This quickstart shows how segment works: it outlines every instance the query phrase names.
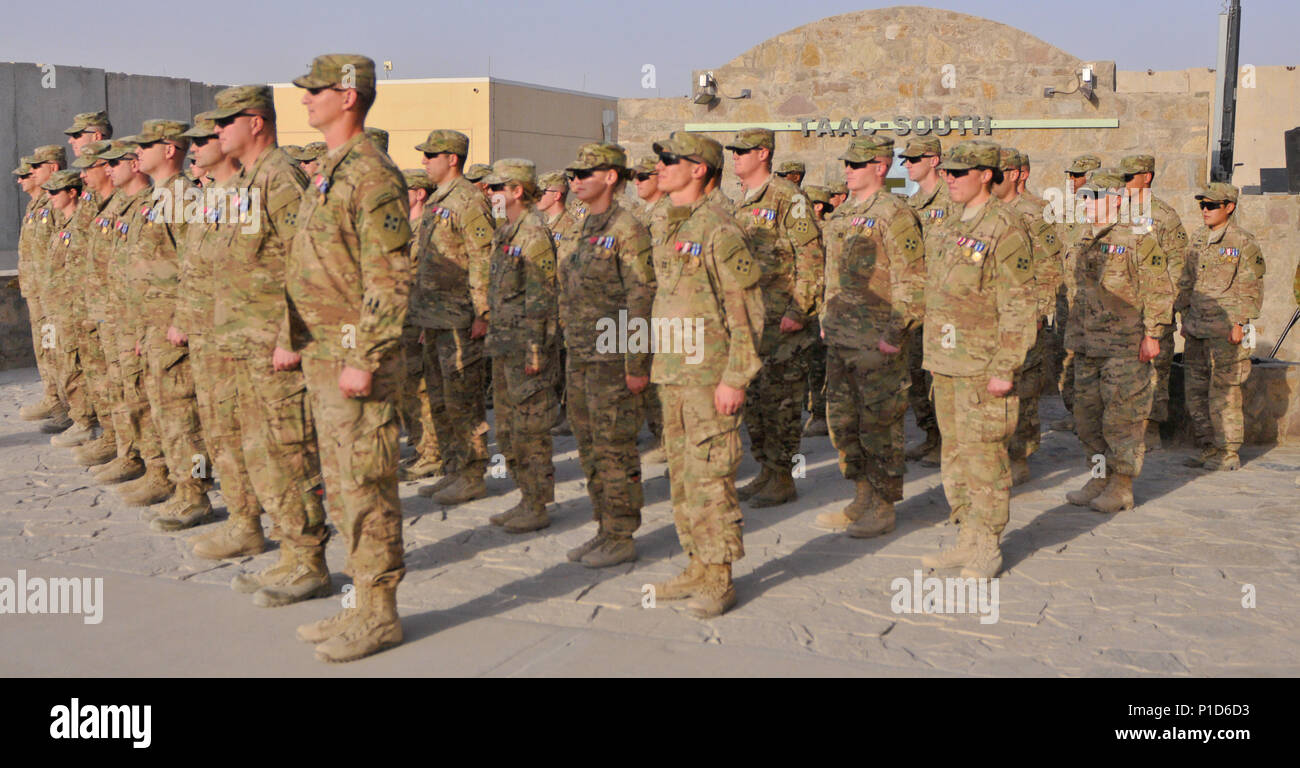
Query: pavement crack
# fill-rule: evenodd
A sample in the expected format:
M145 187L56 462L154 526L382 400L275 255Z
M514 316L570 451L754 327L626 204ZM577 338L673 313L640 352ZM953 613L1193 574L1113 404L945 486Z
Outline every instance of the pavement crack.
M585 588L574 598L575 602L580 600L601 582L597 581L589 585ZM594 619L594 613L593 616Z

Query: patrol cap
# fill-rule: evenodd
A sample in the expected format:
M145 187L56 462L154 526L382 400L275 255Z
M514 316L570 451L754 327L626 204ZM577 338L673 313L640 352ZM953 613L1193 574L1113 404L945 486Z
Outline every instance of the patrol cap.
M1066 169L1066 173L1085 173L1099 169L1102 165L1101 161L1096 155L1090 154L1086 154L1074 157L1070 164Z
M1237 203L1239 196L1239 190L1236 186L1222 182L1215 182L1206 185L1195 195L1195 199L1212 201Z
M715 140L700 134L683 131L674 131L668 139L655 142L652 146L653 151L658 155L671 154L698 160L713 169L721 169L723 162L723 146Z
M1125 174L1155 173L1155 159L1153 156L1144 154L1125 156L1120 163L1120 170Z
M563 171L552 171L541 175L538 179L538 189L545 190L555 188L566 189L568 184L568 179L566 175Z
M133 143L121 139L116 139L111 141L110 147L99 154L100 160L115 160L130 155L135 155L139 147Z
M74 170L62 170L54 172L47 181L41 187L48 191L53 192L71 187L81 188L83 185L79 172Z
M1000 146L991 142L973 140L960 142L947 152L938 168L945 170L967 170L975 168L982 168L995 169L1000 167L1001 159Z
M194 117L194 125L180 135L187 138L194 139L206 139L216 137L216 126L212 116L212 112L202 112Z
M611 143L589 143L581 146L578 151L576 160L567 165L566 170L580 170L604 168L626 169L627 161L626 151L619 145Z
M318 159L328 152L328 145L323 141L315 141L303 146L303 155L307 155L307 159L299 162L309 162Z
M12 174L21 178L30 175L33 171L32 167L24 161L19 164L19 166L12 170Z
M724 149L731 150L747 150L759 148L766 148L774 151L774 131L765 128L753 127L742 129L736 133L732 141Z
M93 129L98 129L106 134L111 133L112 127L106 111L77 113L74 117L73 125L63 131L67 135L75 135Z
M1103 168L1093 172L1086 183L1079 188L1083 190L1090 190L1096 192L1106 192L1110 190L1124 190L1125 184L1123 173L1117 169L1111 168Z
M407 169L402 171L407 186L409 190L423 189L432 192L436 187L424 169Z
M436 129L431 131L425 141L414 148L418 151L432 153L451 153L462 157L468 155L469 137L457 131L444 129Z
M389 143L389 134L386 130L377 128L367 127L364 130L366 137L383 153L387 154Z
M312 158L305 155L302 147L297 145L281 145L279 148L291 158L297 162L304 162Z
M78 157L72 164L73 168L82 169L88 168L101 160L100 155L111 147L112 142L109 140L100 140L91 142L82 147L81 153Z
M532 190L537 189L537 181L535 165L531 160L519 158L505 158L495 162L492 167L492 172L483 181L489 185L515 183Z
M258 110L274 114L273 92L269 85L262 84L231 86L217 93L215 99L216 107L207 113L212 120L219 120L236 115L247 110Z
M844 153L838 159L848 162L866 162L879 158L892 158L894 149L894 142L891 137L883 135L866 135L853 138Z
M778 165L774 172L778 175L783 175L793 173L802 174L806 174L806 169L805 165L802 161L794 160L787 160Z
M374 96L376 87L374 61L368 57L357 54L326 54L317 57L312 61L310 72L293 80L293 84L303 89L313 89L337 86L354 89L360 92Z
M842 181L836 181L826 185L831 196L843 195L847 195L849 191L846 182Z
M162 141L179 142L186 142L182 135L190 127L188 123L174 120L162 119L150 119L143 122L141 131L137 134L122 138L123 141L142 146Z
M652 174L656 173L656 167L658 160L657 156L653 155L642 155L631 169L634 174Z
M1027 153L1021 152L1021 168L1027 168L1031 167L1031 162L1030 157Z
M808 199L814 203L818 202L829 205L830 203L830 191L826 187L815 185L805 185L803 190Z
M33 167L45 163L57 163L60 168L66 167L66 148L62 145L51 145L44 145L37 147L29 157L24 159L28 161Z
M909 140L905 146L902 156L909 158L917 158L926 155L933 155L938 156L942 154L942 148L940 140L936 137L930 136L914 137Z
M468 180L474 183L480 182L493 171L491 165L480 163L470 165L464 172L463 176Z
M1021 154L1015 148L1003 147L1000 150L1000 160L998 168L1004 171L1011 170L1018 170L1023 163Z

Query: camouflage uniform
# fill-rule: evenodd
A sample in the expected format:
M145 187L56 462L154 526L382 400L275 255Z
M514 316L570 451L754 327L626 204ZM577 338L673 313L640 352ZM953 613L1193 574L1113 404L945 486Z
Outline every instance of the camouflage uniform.
M643 399L646 423L657 444L662 446L663 432L663 409L659 394L659 387L652 382L643 393ZM648 232L652 232L657 222L663 222L672 206L669 196L664 194L653 203L641 206L633 210L633 214Z
M422 329L413 323L408 313L401 340L405 361L400 413L408 438L408 445L414 448L416 455L415 463L441 468L441 455L434 426L424 371L423 345L420 340ZM435 188L424 169L403 171L409 190L424 189L431 196ZM410 251L414 271L417 245L422 235L423 216L419 216L418 220L413 220Z
M742 204L735 207L735 217L759 266L765 318L759 352L764 364L746 394L744 417L754 458L761 466L788 483L794 455L799 452L802 433L802 415L807 375L807 349L812 343L810 320L819 312L824 283L825 257L811 202L792 182L772 175L762 185L747 194ZM774 137L771 130L754 128L739 131L727 149L774 148ZM785 334L779 326L785 317L803 326L800 330ZM770 485L757 496L770 502L786 500L779 495L768 497L767 492L777 486Z
M1213 448L1220 463L1230 461L1245 439L1241 389L1251 371L1250 348L1243 344L1232 344L1228 337L1234 324L1246 325L1260 314L1265 259L1253 235L1240 227L1233 214L1224 226L1214 231L1202 225L1194 232L1179 283L1178 308L1183 314L1183 332L1185 336L1185 398L1195 437L1206 459ZM1213 184L1196 197L1221 202L1236 202L1237 189L1227 184Z
M123 379L117 335L119 313L109 298L115 278L110 266L113 249L120 237L118 220L132 199L124 190L116 190L108 199L92 222L86 258L88 279L83 287L88 319L95 322L104 360L104 376L101 388L103 401L109 417L105 431L113 434L119 459L138 458L139 439L134 428L125 422L120 413L123 395ZM127 433L119 432L119 427L127 427ZM101 424L105 423L101 412Z
M643 397L628 390L625 377L649 377L652 360L648 325L656 289L648 230L628 211L612 203L604 213L589 214L581 226L559 240L558 263L559 309L568 356L567 373L570 417L599 533L629 538L640 525L642 503L641 464L635 441L643 418ZM622 167L627 161L621 150L604 145L584 145L573 168ZM628 328L627 349L607 344L621 325ZM633 350L633 327L645 323L644 347Z
M1074 368L1075 350L1071 345L1070 327L1077 289L1075 282L1075 266L1072 255L1077 252L1071 248L1091 233L1090 225L1077 221L1067 221L1072 216L1064 216L1057 226L1057 235L1063 257L1063 281L1057 292L1053 331L1053 343L1052 366L1049 371L1049 378L1055 381L1067 410L1072 412L1074 401ZM1067 173L1087 173L1101 168L1101 161L1095 155L1085 154L1074 158L1066 170Z
M562 207L560 212L553 216L543 216L543 222L552 237L557 253L562 239L580 226L580 222L566 207ZM559 350L559 367L560 373L556 387L561 422L556 428L556 434L568 434L565 430L571 430L571 426L566 425L567 411L567 378L565 373L568 369L567 357L568 351L562 344ZM563 172L555 171L542 175L538 180L538 188L542 192L553 186L568 184Z
M51 234L53 212L47 191L41 190L27 205L20 230L18 267L20 291L27 304L34 351L43 390L43 401L52 404L61 403L58 388L57 347L46 345L51 335L46 332L47 316L52 308L42 301L43 286L40 274L45 271L42 263Z
M69 311L77 320L74 325L77 338L77 353L84 376L84 384L94 421L98 422L103 432L100 439L106 443L116 444L116 437L113 429L106 357L97 323L90 315L85 286L96 284L91 262L91 246L94 239L101 237L97 222L108 202L92 190L83 191L70 231L71 239L66 261L65 295ZM93 155L86 160L93 162Z
M869 481L876 496L891 503L902 499L904 467L903 430L909 384L905 351L887 356L877 349L880 341L905 350L908 337L918 328L924 310L925 252L918 217L904 200L883 188L862 201L850 196L825 225L827 248L825 307L821 320L828 352L827 377L827 414L831 439L839 454L840 470L848 481ZM882 156L892 158L893 144L888 138L871 136L855 139L844 158L859 162Z
M487 286L491 244L494 227L490 206L480 190L462 176L440 185L426 202L417 257L418 275L411 299L412 322L424 329L424 368L433 421L446 472L481 478L487 466L486 436L488 429L484 397L484 339L470 339L471 321L488 313ZM425 151L468 151L468 138L452 131L434 131L425 143L416 148Z
M79 226L74 220L82 206L78 205L68 216L51 207L50 226L50 237L42 250L43 254L37 261L44 273L41 278L46 306L55 311L46 318L54 327L52 338L55 343L57 386L60 400L67 405L67 414L75 426L88 429L95 414L89 399L79 354L80 318L69 303L68 288L70 250L81 245ZM62 174L75 172L59 171L45 184L47 191L54 192L50 185L70 186L57 178Z

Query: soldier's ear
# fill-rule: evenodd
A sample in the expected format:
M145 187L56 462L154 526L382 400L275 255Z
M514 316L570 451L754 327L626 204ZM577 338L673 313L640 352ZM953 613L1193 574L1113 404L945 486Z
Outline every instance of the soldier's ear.
M1227 202L1224 207L1226 212L1227 216L1231 216L1235 211L1236 203L1232 202Z

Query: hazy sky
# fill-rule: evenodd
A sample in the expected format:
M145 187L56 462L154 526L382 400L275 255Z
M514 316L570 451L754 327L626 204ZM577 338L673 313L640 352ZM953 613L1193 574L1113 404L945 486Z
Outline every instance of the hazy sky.
M855 0L816 0L808 4L779 0L714 1L710 0L553 0L517 1L373 0L358 2L283 0L171 3L118 0L101 3L66 0L43 3L7 3L0 32L0 54L12 61L88 66L137 74L164 75L221 84L286 81L304 72L314 54L351 51L393 62L392 78L492 75L501 78L624 97L684 95L689 91L690 69L720 66L768 37L825 17L892 4ZM1218 13L1228 5L1222 0L947 0L931 5L987 18L1020 28L1082 59L1114 60L1120 69L1177 69L1215 66ZM1241 65L1300 65L1294 37L1300 25L1299 0L1244 0ZM642 90L642 66L656 66L659 94Z

